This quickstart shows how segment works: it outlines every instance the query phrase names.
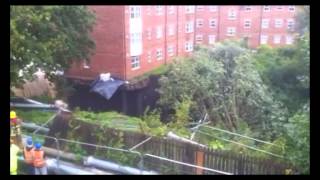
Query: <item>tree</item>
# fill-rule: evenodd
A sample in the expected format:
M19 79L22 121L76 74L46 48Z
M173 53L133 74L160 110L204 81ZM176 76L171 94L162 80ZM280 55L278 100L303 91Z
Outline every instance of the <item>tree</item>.
M31 79L37 68L41 68L47 75L50 80L54 78L57 70L63 71L70 67L73 61L88 60L95 46L94 42L90 39L90 32L94 24L95 18L94 14L84 6L10 6L10 74L11 86L17 86L26 79L27 80ZM23 71L23 75L18 76L21 69Z
M281 116L281 109L278 102L273 99L267 88L261 79L253 63L251 51L242 46L237 42L227 41L218 45L213 49L205 48L201 48L194 53L194 57L190 60L178 61L170 66L168 74L160 78L160 99L159 103L164 107L173 109L177 109L176 104L182 101L186 97L191 99L193 103L190 107L190 113L191 119L197 121L204 113L208 113L213 124L222 123L228 129L233 130L237 129L238 121L244 120L250 125L265 132L271 132L272 121L277 121Z
M298 6L298 12L295 17L296 21L295 31L301 35L303 35L307 32L310 32L310 6Z

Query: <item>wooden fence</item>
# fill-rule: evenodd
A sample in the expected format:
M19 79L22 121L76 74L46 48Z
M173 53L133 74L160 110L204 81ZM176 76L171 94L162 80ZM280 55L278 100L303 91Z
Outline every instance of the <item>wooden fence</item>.
M162 139L154 137L137 148L137 151L151 154L182 162L196 165L230 173L235 174L285 174L286 169L294 169L292 166L284 162L281 163L273 158L267 159L251 157L250 156L227 151L219 151L201 147L187 143L179 142L169 139ZM144 164L145 168L167 174L219 174L210 171L178 164L150 157L144 157ZM126 132L124 135L124 140L125 148L130 148L148 138L148 136L136 133L132 133Z

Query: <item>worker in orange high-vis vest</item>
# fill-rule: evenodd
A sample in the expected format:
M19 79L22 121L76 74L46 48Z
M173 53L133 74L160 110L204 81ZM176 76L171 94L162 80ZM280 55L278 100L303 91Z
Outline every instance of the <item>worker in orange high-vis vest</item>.
M42 145L40 143L36 143L35 145L35 149L33 155L34 153L33 160L33 165L35 168L35 174L38 175L47 175L47 169L45 159L45 154L44 152L41 148Z
M35 171L35 169L33 165L34 155L34 150L32 138L31 137L27 139L25 148L24 149L23 154L24 160L28 167L29 173L29 174L33 175Z

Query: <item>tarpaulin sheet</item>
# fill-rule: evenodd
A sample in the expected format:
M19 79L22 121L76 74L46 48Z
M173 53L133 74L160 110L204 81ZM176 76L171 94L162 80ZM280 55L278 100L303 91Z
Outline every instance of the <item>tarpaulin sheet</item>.
M119 87L123 84L124 84L124 81L112 78L112 79L105 81L103 81L100 77L94 81L91 85L90 93L91 92L95 92L106 98L108 100L110 99Z

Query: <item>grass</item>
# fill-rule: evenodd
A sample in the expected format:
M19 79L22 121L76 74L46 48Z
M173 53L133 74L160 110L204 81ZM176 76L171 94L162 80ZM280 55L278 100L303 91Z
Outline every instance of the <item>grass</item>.
M54 112L45 111L33 110L29 111L19 110L15 110L17 114L17 116L25 122L32 122L36 124L40 125L48 121L54 114Z
M168 66L164 64L160 66L155 69L153 69L153 70L136 77L131 80L133 82L137 82L145 79L152 75L160 75L166 73L168 70Z

